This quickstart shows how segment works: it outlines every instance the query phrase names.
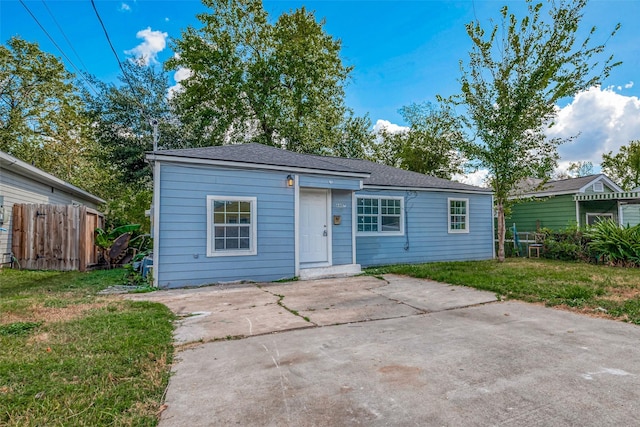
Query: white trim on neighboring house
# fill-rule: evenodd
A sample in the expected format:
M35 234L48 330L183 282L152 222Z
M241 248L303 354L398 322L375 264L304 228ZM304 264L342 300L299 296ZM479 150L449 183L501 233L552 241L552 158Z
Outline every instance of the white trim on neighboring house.
M576 200L575 202L576 220L576 226L579 227L580 227L580 216L579 201Z
M623 205L624 204L619 201L617 202L618 216L618 222L620 225L624 225L623 211L622 207Z
M615 191L613 192L623 192L624 190L604 175L600 175L600 176L596 178L578 190L572 193L583 193L590 187L599 182L604 181L607 185L609 187ZM594 191L595 193L595 188Z
M170 156L153 153L147 154L147 159L152 160L165 162L180 163L221 166L232 168L264 170L272 170L281 171L284 169L293 173L305 173L326 175L335 176L361 178L366 178L370 176L370 173L358 172L346 172L300 167L294 167L278 165L263 164L217 160L181 157L177 156Z
M509 199L517 199L540 198L553 196L568 195L575 195L579 193L583 193L596 182L604 181L614 192L625 192L620 187L604 175L602 175L596 178L595 178L582 187L578 189L559 191L550 191L530 192L509 197Z
M611 219L613 219L614 216L613 213L586 213L585 216L586 224L584 225L589 225L589 218L592 217L607 217Z
M153 251L153 264L152 269L153 287L158 287L159 285L158 277L159 261L159 250L160 240L159 236L160 230L160 187L161 181L160 177L161 171L161 166L160 162L155 162L153 165L153 174L154 186L151 217L152 219Z
M300 244L299 240L300 236L299 230L300 218L300 196L299 175L295 174L294 177L294 273L295 277L300 277Z

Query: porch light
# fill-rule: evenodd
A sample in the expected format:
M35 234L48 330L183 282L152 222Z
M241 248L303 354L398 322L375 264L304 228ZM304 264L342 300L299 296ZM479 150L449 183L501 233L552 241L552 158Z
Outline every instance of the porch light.
M292 175L290 174L289 174L286 179L287 181L287 185L290 187L294 185L294 179Z

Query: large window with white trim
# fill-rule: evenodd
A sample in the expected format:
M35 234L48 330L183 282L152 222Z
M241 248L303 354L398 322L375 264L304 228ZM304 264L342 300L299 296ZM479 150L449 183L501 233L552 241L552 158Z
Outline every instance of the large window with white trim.
M596 224L600 221L609 219L613 219L613 214L611 213L586 213L586 217L587 225L591 226Z
M257 222L256 209L257 201L255 197L207 196L207 256L222 256L255 255L257 251Z
M388 197L362 196L357 198L357 230L359 234L373 234L400 235L404 233L404 221L403 217L404 207L404 199L401 197Z
M461 198L448 198L448 233L469 233L469 215L468 210L469 200Z

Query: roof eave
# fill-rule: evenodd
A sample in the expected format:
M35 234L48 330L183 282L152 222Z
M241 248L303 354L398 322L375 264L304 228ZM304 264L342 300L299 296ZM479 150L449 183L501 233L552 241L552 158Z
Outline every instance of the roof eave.
M364 179L368 178L371 174L367 172L359 172L337 171L333 170L280 165L224 160L206 159L194 157L185 157L170 155L166 155L156 152L147 154L146 159L152 161L157 161L175 163L197 164L215 166L221 166L246 169L247 168L282 171L297 173L310 173Z
M4 152L0 151L0 163L2 167L18 174L35 180L67 192L73 195L99 205L107 202L103 199L52 175L38 168L20 160Z
M477 194L492 195L493 191L480 189L479 190L465 189L452 189L432 187L424 187L402 186L393 186L364 184L362 189L381 190L408 191L414 191L437 192L453 192L458 193Z

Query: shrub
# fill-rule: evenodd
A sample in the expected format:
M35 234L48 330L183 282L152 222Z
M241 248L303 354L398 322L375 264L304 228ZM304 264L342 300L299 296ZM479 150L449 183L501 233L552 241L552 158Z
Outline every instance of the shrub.
M583 229L574 226L560 231L555 231L548 229L542 229L540 232L543 240L544 248L541 254L544 258L568 261L578 261L576 260L588 261L595 258L588 247L589 238L585 233Z
M628 266L640 266L640 225L632 226L621 226L611 219L600 221L588 230L587 234L591 240L589 244L589 248L600 256L604 256L611 265Z

